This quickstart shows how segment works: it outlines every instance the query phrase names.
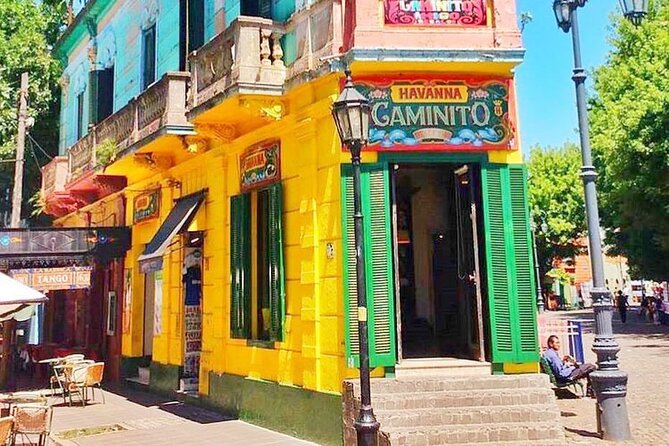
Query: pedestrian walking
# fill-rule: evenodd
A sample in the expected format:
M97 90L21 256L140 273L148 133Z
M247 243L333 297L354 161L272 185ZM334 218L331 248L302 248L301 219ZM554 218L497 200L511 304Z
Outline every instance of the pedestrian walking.
M620 317L622 323L626 323L627 316L628 300L627 296L623 292L623 291L619 289L616 300L616 304Z

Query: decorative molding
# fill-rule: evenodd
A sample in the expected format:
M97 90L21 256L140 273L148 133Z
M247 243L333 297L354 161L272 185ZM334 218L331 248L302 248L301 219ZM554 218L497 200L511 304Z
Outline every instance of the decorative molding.
M240 100L240 106L249 110L254 115L269 120L280 120L284 114L284 106L283 102L279 100L256 98L245 98Z
M133 156L133 162L140 167L146 168L152 170L162 170L171 167L172 163L171 156L167 155L161 156L150 152L148 153L135 153Z
M58 81L62 91L63 96L65 103L67 100L67 96L70 83L70 76L65 73L63 73L61 77L60 77Z
M147 29L156 24L159 12L159 8L157 0L149 0L143 9L142 14L142 19L141 23L142 29Z
M110 28L106 28L100 36L96 39L98 48L97 55L97 64L100 69L106 69L111 67L115 64L116 54L116 44L114 31Z
M88 49L89 71L95 71L97 68L97 59L98 49L95 40L92 40L90 45Z
M183 137L183 145L186 152L193 154L205 152L209 149L209 139L201 135L195 135L191 136L189 135Z
M226 143L232 142L237 136L237 128L233 125L221 123L203 123L196 125L197 134L207 138L211 138L219 140Z

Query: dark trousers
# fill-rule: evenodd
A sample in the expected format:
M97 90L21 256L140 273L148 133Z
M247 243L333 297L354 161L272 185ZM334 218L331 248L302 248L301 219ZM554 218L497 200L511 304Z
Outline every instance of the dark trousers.
M627 313L627 309L623 307L618 309L620 316L621 321L624 323L626 323Z
M571 374L569 378L570 381L578 380L584 378L588 378L589 374L596 370L596 366L589 363L578 365L575 369Z

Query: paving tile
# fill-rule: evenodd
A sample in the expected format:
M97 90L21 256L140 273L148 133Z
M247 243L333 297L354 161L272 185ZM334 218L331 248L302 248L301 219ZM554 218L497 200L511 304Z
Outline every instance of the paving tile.
M669 445L665 418L666 406L669 401L669 387L664 382L669 365L669 327L656 325L640 320L635 312L629 311L626 324L622 324L616 314L614 318L614 332L621 349L619 356L621 369L628 373L628 386L627 403L632 435L632 441L615 444L629 446L654 446ZM558 404L562 413L562 422L566 429L566 436L570 445L613 445L597 437L595 409L595 400L590 398L576 399L559 398ZM547 316L566 319L583 319L585 331L584 336L584 351L587 362L595 363L596 357L590 349L594 338L592 310L566 312L546 312Z

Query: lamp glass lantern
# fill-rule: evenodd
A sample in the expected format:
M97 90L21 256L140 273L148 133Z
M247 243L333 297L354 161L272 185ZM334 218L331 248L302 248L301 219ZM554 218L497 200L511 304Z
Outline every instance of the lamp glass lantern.
M619 0L623 14L626 18L636 26L638 26L647 14L649 5L649 0Z
M368 100L360 93L357 90L353 84L350 71L346 71L346 82L343 90L338 98L334 103L332 109L333 117L342 143L349 147L362 146L368 141L370 112L371 108Z
M577 7L573 0L553 0L553 8L556 20L558 25L564 32L569 32L571 25L571 14L572 8Z

